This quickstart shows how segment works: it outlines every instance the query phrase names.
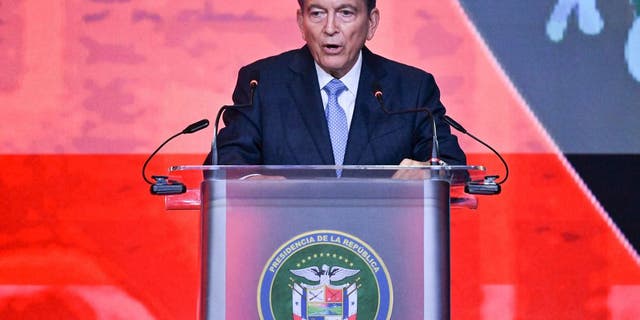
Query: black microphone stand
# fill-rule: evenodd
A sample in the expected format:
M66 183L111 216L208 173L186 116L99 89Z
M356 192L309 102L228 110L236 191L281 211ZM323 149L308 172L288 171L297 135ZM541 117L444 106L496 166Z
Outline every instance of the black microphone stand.
M142 169L142 176L145 182L151 185L150 190L151 194L158 195L162 195L181 194L186 192L186 186L180 182L172 180L169 180L167 176L152 176L155 182L149 180L146 175L146 168L151 159L155 156L156 153L170 141L183 134L190 134L201 130L205 128L209 125L209 121L207 119L203 119L188 126L180 132L172 136L163 142L147 159L144 163Z
M429 116L431 120L432 124L432 148L431 157L429 160L429 165L435 166L444 164L444 162L439 159L439 145L437 137L437 132L435 118L432 113L430 109L426 108L419 108L403 110L393 111L387 109L384 103L381 90L376 83L374 86L374 95L379 103L383 112L389 115L402 114L422 112L426 112Z

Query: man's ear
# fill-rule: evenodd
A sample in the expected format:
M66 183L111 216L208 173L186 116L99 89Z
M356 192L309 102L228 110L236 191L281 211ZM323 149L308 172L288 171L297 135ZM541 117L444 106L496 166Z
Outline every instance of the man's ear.
M297 23L303 39L304 40L306 41L305 36L305 34L303 26L304 20L303 13L301 9L298 9L296 14L297 18Z
M371 40L373 38L379 24L380 17L380 13L378 9L379 8L373 8L369 14L369 26L367 34L367 40Z

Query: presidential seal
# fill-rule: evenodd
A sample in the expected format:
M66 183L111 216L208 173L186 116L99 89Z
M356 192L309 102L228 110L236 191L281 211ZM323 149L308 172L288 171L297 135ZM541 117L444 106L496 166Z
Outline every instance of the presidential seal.
M382 260L370 246L354 236L342 232L329 230L319 230L296 236L280 247L267 262L262 272L258 289L258 307L260 319L327 320L343 320L370 319L381 320L390 319L393 302L392 286L389 274Z

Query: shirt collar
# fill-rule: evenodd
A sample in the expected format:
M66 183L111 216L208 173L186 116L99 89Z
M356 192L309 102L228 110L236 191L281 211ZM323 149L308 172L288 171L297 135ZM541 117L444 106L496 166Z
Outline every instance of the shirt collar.
M362 64L362 51L359 52L358 58L356 62L349 72L339 79L344 83L347 88L348 92L351 92L355 97L358 87ZM316 70L318 78L318 81L321 91L331 80L335 78L325 71L316 63L315 64Z

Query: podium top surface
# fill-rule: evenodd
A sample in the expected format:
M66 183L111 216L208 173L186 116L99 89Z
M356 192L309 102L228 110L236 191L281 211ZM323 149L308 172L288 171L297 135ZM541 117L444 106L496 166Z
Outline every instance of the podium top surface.
M429 165L411 166L383 165L346 165L342 166L324 165L263 165L259 166L251 165L180 165L169 167L170 175L177 176L191 175L195 171L207 180L239 180L251 178L256 176L285 178L289 180L332 179L385 179L426 180L447 180L453 184L462 183L477 176L484 174L485 170L484 166L470 165L441 165L433 166Z
M390 170L409 169L422 170L429 169L462 170L474 170L483 171L486 169L482 166L476 165L422 165L410 166L388 165L343 165L339 166L331 165L178 165L170 167L170 171L197 170L218 170L241 169L261 169L284 170L304 170L308 171L321 170L333 170L337 169L350 170Z
M337 166L327 165L249 166L219 165L215 166L193 165L177 165L169 168L169 180L178 181L187 186L187 193L182 195L173 195L165 197L167 210L184 209L197 209L200 205L200 186L203 181L236 181L240 183L254 183L263 184L277 179L286 184L293 184L317 181L322 182L332 182L340 184L364 182L362 180L372 183L400 183L409 180L430 180L447 181L451 187L452 207L462 207L473 208L477 207L477 202L472 195L465 194L463 190L465 182L483 177L486 169L482 166L456 166L452 165L426 166L357 165Z

